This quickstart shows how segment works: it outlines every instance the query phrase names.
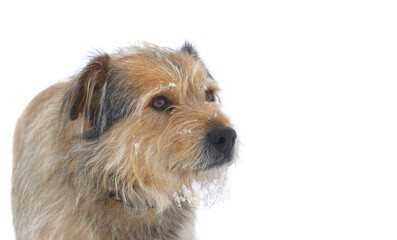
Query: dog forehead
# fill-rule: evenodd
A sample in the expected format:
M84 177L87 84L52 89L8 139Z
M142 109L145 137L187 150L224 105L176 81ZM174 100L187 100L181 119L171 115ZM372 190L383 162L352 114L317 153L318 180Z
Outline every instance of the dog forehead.
M215 82L204 65L200 60L196 60L184 53L161 49L157 52L152 50L148 52L143 51L127 56L122 59L122 67L126 73L128 81L131 83L133 88L139 89L145 93L152 94L159 92L167 91L183 93L188 93L201 92L211 86L216 84Z

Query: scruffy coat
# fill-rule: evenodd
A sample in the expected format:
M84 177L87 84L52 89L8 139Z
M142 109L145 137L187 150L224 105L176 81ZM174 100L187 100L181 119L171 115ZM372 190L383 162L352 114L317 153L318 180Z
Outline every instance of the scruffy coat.
M235 149L228 154L217 152L206 146L206 134L215 127L222 126L230 127L230 123L220 110L217 95L218 87L193 47L187 42L180 50L173 50L148 44L128 48L111 55L101 53L96 56L77 74L67 81L55 84L33 99L18 121L15 133L13 153L12 201L15 229L17 239L176 239L194 239L195 211L198 193L194 188L195 183L202 186L216 179L218 184L233 159Z

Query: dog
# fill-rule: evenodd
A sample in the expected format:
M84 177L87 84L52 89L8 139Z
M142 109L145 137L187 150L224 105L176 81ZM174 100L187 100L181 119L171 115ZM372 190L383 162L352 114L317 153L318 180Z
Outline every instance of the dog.
M15 130L13 150L12 199L13 220L17 239L107 239L195 239L195 211L200 202L205 200L209 192L219 190L208 187L217 185L222 189L228 168L235 162L237 151L237 135L230 121L221 110L218 85L204 64L194 46L186 42L176 50L143 43L121 49L111 54L100 52L90 59L85 67L66 81L55 84L42 92L32 100L19 119Z

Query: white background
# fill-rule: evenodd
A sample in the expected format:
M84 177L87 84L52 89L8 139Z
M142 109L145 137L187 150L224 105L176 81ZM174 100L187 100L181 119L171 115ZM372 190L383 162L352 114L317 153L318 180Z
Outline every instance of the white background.
M1 150L0 185L2 195L0 199L0 225L1 239L14 239L10 204L11 150L12 136L16 121L23 109L33 97L48 86L73 74L85 64L88 56L97 48L111 53L116 47L128 46L138 40L145 40L159 45L177 48L187 39L195 44L208 67L223 89L222 99L225 111L235 123L241 143L239 164L231 170L231 191L229 200L199 213L196 233L199 239L322 239L397 239L397 9L395 1L336 0L330 1L202 1L110 1L106 3L99 1L1 1L0 6L0 58Z

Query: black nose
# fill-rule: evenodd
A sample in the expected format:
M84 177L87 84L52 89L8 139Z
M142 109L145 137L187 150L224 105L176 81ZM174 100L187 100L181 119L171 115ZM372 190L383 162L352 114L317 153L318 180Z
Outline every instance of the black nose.
M208 134L208 140L209 142L216 150L225 155L229 155L232 151L234 146L237 135L234 129L231 128L226 126L222 126L224 127L218 127L211 130Z

